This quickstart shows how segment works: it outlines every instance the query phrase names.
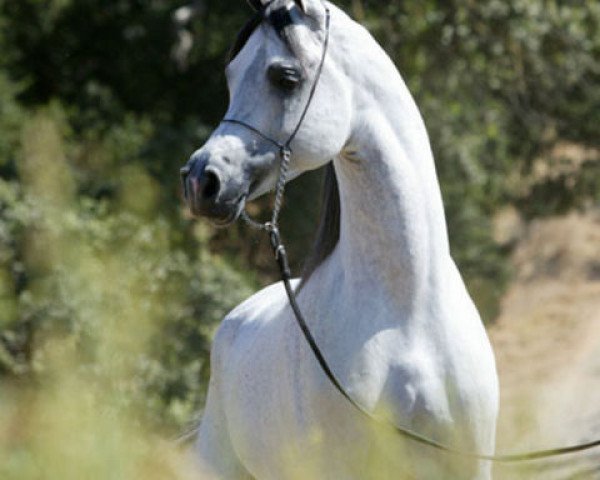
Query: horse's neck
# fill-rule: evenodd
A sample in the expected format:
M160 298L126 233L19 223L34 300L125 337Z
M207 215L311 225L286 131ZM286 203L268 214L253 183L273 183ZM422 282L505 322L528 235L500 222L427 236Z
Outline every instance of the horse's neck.
M346 149L335 163L340 189L341 211L341 226L338 257L343 264L346 279L360 289L383 288L403 308L418 308L431 298L433 292L444 279L448 264L448 242L442 201L428 138L422 118L406 86L390 60L373 41L370 68L351 67L365 77L356 79L356 111L360 112L355 120L355 128ZM372 85L385 86L376 91Z

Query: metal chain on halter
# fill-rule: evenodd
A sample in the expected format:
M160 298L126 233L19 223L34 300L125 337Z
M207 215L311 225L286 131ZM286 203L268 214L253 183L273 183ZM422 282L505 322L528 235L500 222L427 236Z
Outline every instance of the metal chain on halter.
M253 229L264 231L270 231L274 228L278 227L279 216L282 208L288 171L291 158L291 150L283 145L280 150L280 170L276 186L274 204L270 222L262 223L251 218L244 209L239 216Z
M285 190L285 187L287 179L287 175L291 158L291 151L287 148L283 148L280 153L281 157L279 179L277 184L271 222L272 225L277 226L279 215L282 207Z

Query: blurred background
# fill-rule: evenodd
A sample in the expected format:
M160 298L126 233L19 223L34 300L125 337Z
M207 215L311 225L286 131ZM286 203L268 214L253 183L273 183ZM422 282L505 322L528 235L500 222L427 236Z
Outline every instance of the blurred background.
M192 3L162 0L0 0L0 479L188 478L186 463L172 440L193 426L205 400L211 335L225 313L254 291L277 278L266 240L240 224L223 231L190 219L182 206L178 170L218 123L228 106L223 60L234 35L252 12L243 0L198 0ZM445 202L453 255L493 337L503 381L504 422L500 429L500 444L513 447L535 427L535 418L514 406L517 399L540 396L518 386L563 386L557 371L576 379L563 360L579 358L581 398L600 390L599 367L593 380L583 374L600 343L600 2L580 0L450 0L405 1L345 0L336 2L371 31L401 70L420 107L429 130ZM321 174L315 171L296 180L289 188L281 225L298 273L315 230ZM254 215L266 214L271 203L267 198L250 207ZM600 430L598 408L590 412Z

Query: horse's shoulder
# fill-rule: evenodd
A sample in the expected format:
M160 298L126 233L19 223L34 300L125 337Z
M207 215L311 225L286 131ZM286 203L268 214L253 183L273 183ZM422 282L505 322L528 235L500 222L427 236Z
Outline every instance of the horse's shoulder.
M262 289L241 303L226 315L217 330L213 343L211 360L215 365L220 362L220 358L233 344L244 327L260 328L260 324L265 324L275 319L286 305L288 299L284 288L282 282L278 282ZM299 280L293 280L292 284L294 287L298 284Z

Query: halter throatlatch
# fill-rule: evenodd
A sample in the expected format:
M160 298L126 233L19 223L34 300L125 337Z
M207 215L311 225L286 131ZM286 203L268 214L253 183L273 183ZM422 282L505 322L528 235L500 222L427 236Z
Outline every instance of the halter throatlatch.
M268 136L255 127L243 121L227 117L222 122L240 125L269 142L277 148L280 159L280 169L275 191L274 205L271 220L265 223L256 222L243 210L240 217L253 228L266 231L269 235L271 245L289 301L297 323L321 368L337 391L360 413L370 421L374 421L381 426L415 442L428 446L454 456L476 460L484 460L503 463L510 463L535 460L578 452L600 446L600 440L572 446L517 454L501 455L488 455L464 451L450 447L405 428L396 426L387 420L375 417L364 407L358 403L349 395L333 373L311 332L298 305L294 289L291 284L292 276L286 250L280 235L278 222L283 200L288 171L292 153L291 145L302 125L311 104L322 73L323 67L328 49L330 32L330 11L327 5L323 4L326 14L326 30L321 59L306 103L295 128L287 140L282 143ZM264 19L266 10L272 2L268 2L258 10L257 15ZM258 4L256 0L249 0L253 6Z

